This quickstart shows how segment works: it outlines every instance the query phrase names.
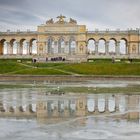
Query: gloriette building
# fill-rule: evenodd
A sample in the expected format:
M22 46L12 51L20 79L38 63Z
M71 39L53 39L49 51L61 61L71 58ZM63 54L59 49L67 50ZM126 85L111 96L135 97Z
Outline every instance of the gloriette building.
M34 57L45 58L47 57L49 59L55 57L63 57L67 60L72 60L72 61L76 60L85 61L88 59L97 58L140 58L140 37L138 29L134 30L120 31L122 30L110 31L111 30L100 31L96 29L95 31L88 31L85 25L78 25L76 20L71 18L67 21L65 16L60 15L56 18L59 20L55 21L52 19L48 20L45 24L38 26L37 31L26 31L22 32L18 30L17 32L10 32L8 29L7 32L0 32L0 58L30 58Z

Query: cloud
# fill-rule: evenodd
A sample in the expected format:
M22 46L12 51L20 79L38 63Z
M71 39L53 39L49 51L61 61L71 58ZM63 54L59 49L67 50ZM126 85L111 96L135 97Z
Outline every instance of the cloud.
M20 5L24 3L25 3L26 0L22 1L16 0L0 0L0 4L3 5Z
M65 15L69 18L70 17L74 18L79 21L77 22L80 24L86 24L90 30L91 29L100 28L100 29L111 28L120 28L124 29L129 28L136 28L140 27L140 7L139 9L140 1L138 0L85 0L78 0L74 1L70 0L26 0L22 1L18 0L0 0L0 25L3 26L7 24L8 21L9 26L10 28L10 24L16 28L16 24L18 28L20 23L21 24L26 27L36 26L40 24L45 23L45 20L52 17L54 18L60 14L62 14L61 13Z

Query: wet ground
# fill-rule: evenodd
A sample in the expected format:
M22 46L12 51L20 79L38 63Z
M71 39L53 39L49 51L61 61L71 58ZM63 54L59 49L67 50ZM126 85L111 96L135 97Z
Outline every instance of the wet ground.
M131 121L117 119L117 120L109 118L100 117L100 118L91 117L89 118L80 118L76 120L74 119L70 121L63 122L56 124L50 125L52 124L40 124L35 121L37 120L29 120L23 119L25 120L7 119L0 119L0 139L5 140L32 140L30 139L38 140L42 140L46 139L53 140L133 140L139 140L140 134L140 126L139 121L134 122L136 121L130 122Z
M103 94L105 93L97 94L87 94L66 93L63 95L48 95L48 88L34 88L34 86L27 88L4 88L0 89L0 140L45 140L43 139L52 140L133 140L139 140L140 136L140 95L135 93L127 95L126 93L120 94ZM51 83L43 82L38 84L47 86L51 84L51 88L57 88L63 86L68 86L72 88L75 86L96 87L126 87L131 84L139 85L139 82L127 81L123 82L121 81L109 82L91 81L86 83L76 83ZM39 83L30 83L26 82L21 84L25 84L36 85ZM15 85L15 83L4 83L7 84Z

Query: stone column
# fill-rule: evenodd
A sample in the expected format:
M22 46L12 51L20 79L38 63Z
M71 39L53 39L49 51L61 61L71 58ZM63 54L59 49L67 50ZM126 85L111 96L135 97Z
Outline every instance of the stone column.
M76 43L75 54L79 54L80 52L79 48L80 49L79 43L80 45L80 42L78 41L76 41Z
M98 97L96 96L94 100L94 112L97 113L99 112L98 105Z
M69 46L68 51L69 49L69 54L71 54L71 42L69 40L69 44L68 44ZM77 48L76 47L76 49L77 49Z
M47 105L44 103L46 102L40 101L37 103L37 119L47 118L47 112L48 114L46 107L47 109Z
M115 50L116 54L116 55L120 55L120 42L119 40L116 44L116 45L115 49L117 50Z
M130 43L128 42L126 46L126 55L128 55L130 51Z
M140 53L140 41L138 44L138 56Z
M27 49L27 55L31 54L30 53L30 42L26 42L27 47L26 45Z
M95 55L98 54L98 43L100 42L96 41L95 44Z
M13 48L14 44L12 43L10 43L9 48L9 54L12 55L13 53Z
M45 41L45 49L44 47L45 54L49 55L47 54L49 54L48 51L48 41Z
M109 112L109 102L108 97L105 97L105 112Z
M87 100L85 96L81 97L79 97L76 101L76 110L77 108L76 112L76 116L85 116L86 114L86 110Z
M0 55L3 55L3 44L4 43L0 42Z
M44 51L45 49L45 54L49 53L48 52L48 48L47 47L48 41L45 41L45 47ZM31 44L32 44L32 43L31 42Z
M41 56L42 54L43 56L44 52L45 48L44 50L45 46L46 48L45 43L44 41L40 42L37 42L37 50L38 50L37 54Z
M24 43L20 44L19 49L19 54L22 55L23 55L23 46L24 48L23 44Z
M20 43L18 42L16 42L17 48L17 54L20 54Z
M32 55L32 42L28 42L29 48L29 55Z
M115 112L119 112L119 98L117 97L115 97Z
M109 54L109 43L110 42L106 41L105 46L105 54Z

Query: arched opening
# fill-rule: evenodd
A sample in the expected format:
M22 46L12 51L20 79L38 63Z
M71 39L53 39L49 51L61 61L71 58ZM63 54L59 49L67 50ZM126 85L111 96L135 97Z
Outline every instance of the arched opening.
M64 53L65 45L64 39L61 43L61 53Z
M95 109L95 103L94 99L88 99L87 103L87 107L89 112L93 112Z
M75 54L76 48L76 41L72 41L71 44L70 50L71 54Z
M3 55L5 51L4 52L5 49L3 48L6 48L6 40L4 39L3 38L0 42L0 55Z
M114 112L115 110L115 97L109 97L108 104L108 108L109 112Z
M76 52L76 42L74 38L75 37L72 37L69 42L69 54L75 54Z
M51 117L53 113L55 106L54 108L54 104L53 101L49 101L51 100L47 101L47 109L48 117Z
M54 54L55 52L55 43L56 42L52 41L51 54Z
M8 48L9 46L7 41L5 40L3 43L3 54L8 54Z
M60 38L58 42L58 53L61 53L59 54L64 53L65 46L65 42L63 38Z
M73 115L75 113L76 109L76 101L74 100L70 100L69 104L70 114L71 115Z
M20 42L20 46L17 47L19 47L18 50L19 48L19 53L20 55L25 54L27 54L28 50L27 52L27 43L25 39L21 39Z
M105 47L106 41L104 39L100 39L99 42L98 46L98 50L99 54L105 54Z
M18 43L14 38L11 42L13 47L13 54L18 54Z
M104 112L105 110L105 99L103 98L99 98L98 101L98 108L99 112Z
M120 54L125 55L123 54L127 54L127 43L126 39L121 39L120 42Z
M16 93L13 93L11 96L11 112L13 109L13 113L16 109L17 107L17 97Z
M27 103L26 96L28 95L24 94L21 94L21 104L22 110L24 113L27 109Z
M88 54L95 54L95 40L93 39L89 39L88 42L87 46L88 52Z
M52 52L52 45L53 39L51 38L49 38L48 41L46 48L47 51L45 51L49 54L53 53Z
M60 101L59 99L58 104L58 110L61 116L62 114L63 113L65 108L64 107L64 101Z
M33 39L30 40L29 48L29 52L30 56L32 54L37 54L37 40L33 38Z
M111 54L115 54L116 52L116 40L112 39L110 39L109 42L109 53Z

